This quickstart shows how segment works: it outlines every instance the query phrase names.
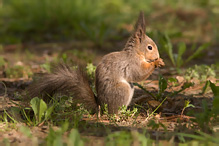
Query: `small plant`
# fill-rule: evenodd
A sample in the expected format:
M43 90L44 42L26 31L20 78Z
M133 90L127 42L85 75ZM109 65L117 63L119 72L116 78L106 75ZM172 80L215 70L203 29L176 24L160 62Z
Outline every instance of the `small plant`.
M197 126L204 132L208 132L206 133L212 132L211 125L216 122L218 121L219 117L219 86L217 86L214 84L210 82L210 86L212 91L214 95L213 104L212 109L209 109L208 105L205 99L204 101L203 99L202 106L203 111L200 113L196 113L193 111L192 110L190 114L191 114L195 116L195 119L192 120L199 125Z
M4 67L6 65L6 61L5 61L4 57L0 56L0 69Z
M212 110L213 116L216 122L219 118L219 115L218 117L219 113L219 86L217 86L213 83L210 82L210 86L212 91L214 95L213 104Z
M159 77L159 88L157 96L156 94L157 100L158 100L162 99L164 96L164 92L167 88L167 81L161 74Z
M50 128L49 131L48 136L46 138L46 142L47 144L45 145L50 145L48 146L55 145L63 145L63 141L62 136L64 133L65 132L68 130L69 124L66 120L61 126L60 128L55 131L54 132L53 128Z
M95 77L96 65L95 67L92 63L88 63L86 67L86 70L89 77L91 79L94 81Z
M39 66L48 72L51 72L51 64L48 62L45 63Z
M35 118L34 122L36 119L36 125L40 124L48 120L52 113L54 109L55 105L53 105L48 108L46 103L41 99L40 99L37 97L33 98L30 102L32 110L33 109L35 117Z
M11 78L28 78L32 76L33 74L33 73L30 68L31 67L19 65L14 65L16 66L6 68L5 73L6 71L6 77Z
M128 109L127 111L127 107L123 105L124 106L120 107L119 111L119 115L118 115L121 121L126 120L130 117L133 117L138 111L138 109L137 108L133 108L133 110Z
M201 81L202 82L206 81L207 79L211 77L214 78L216 77L216 71L215 73L216 67L213 65L209 66L205 65L194 65L196 66L187 69L184 76L186 80L196 79Z
M93 92L93 93L97 95L95 87L95 77L96 65L95 67L92 63L88 63L86 67L86 71L90 80L91 80L91 84L90 85Z
M90 117L90 112L84 108L84 107L81 103L78 107L77 105L76 111L75 109L72 113L73 119L73 128L78 128L80 124L80 122L84 115L87 115L87 117Z
M102 108L103 114L109 115L108 112L108 108L107 104L105 104L100 108Z
M203 131L207 133L212 132L212 129L210 127L211 117L213 116L211 111L208 107L206 100L203 100L202 105L202 109L204 110L200 113L194 113L195 119L193 121L198 124L198 127Z
M41 68L45 71L49 73L51 72L51 64L48 58L46 58L46 62L45 63L40 65Z
M169 78L168 78L167 82L172 85L169 86L175 87L179 85L179 84L176 78L171 77Z
M103 108L102 106L103 115L106 115L110 121L114 122L116 125L116 122L121 121L125 121L129 119L129 118L133 118L138 112L138 109L137 108L133 108L133 110L127 109L128 108L124 105L120 107L117 116L116 114L112 114L114 115L108 113L108 109L107 104L104 104Z
M184 106L182 112L181 113L181 117L183 114L185 109L189 107L193 107L194 109L195 106L189 103L191 102L189 100L185 100Z
M63 53L61 57L64 63L67 63L67 58L68 58L66 53Z

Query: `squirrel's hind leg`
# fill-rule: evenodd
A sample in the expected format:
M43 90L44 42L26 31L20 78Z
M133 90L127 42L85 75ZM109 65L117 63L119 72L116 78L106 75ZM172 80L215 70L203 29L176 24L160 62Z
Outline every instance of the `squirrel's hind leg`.
M122 80L122 81L118 83L115 85L115 89L111 92L113 92L110 98L111 103L108 103L108 110L109 114L117 114L120 107L124 106L122 105L128 106L130 103L132 99L134 93L134 89L126 80Z

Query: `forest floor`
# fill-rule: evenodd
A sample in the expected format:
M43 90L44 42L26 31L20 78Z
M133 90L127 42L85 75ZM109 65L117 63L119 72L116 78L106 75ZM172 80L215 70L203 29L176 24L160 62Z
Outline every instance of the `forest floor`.
M1 49L4 59L4 65L0 71L0 113L2 120L0 123L0 145L10 143L14 145L28 145L29 143L42 144L50 138L51 134L51 126L54 131L58 131L65 121L68 120L68 128L62 134L63 141L68 141L69 129L73 128L78 130L84 143L90 145L103 145L111 140L117 138L114 134L110 139L110 134L118 132L122 135L127 136L124 131L131 134L123 139L127 140L129 136L133 139L143 133L147 137L165 145L175 142L182 142L182 137L178 133L197 134L200 129L206 133L214 135L213 137L219 136L219 131L218 122L211 123L212 117L209 119L198 116L196 117L194 113L210 113L214 99L214 95L209 86L203 95L203 88L206 83L194 78L190 79L193 84L181 92L173 95L174 91L178 91L184 87L186 80L185 74L180 74L167 62L166 66L160 69L155 70L149 79L139 83L143 87L149 92L157 96L159 89L159 74L162 74L164 78L175 78L174 82L168 82L167 87L163 93L161 100L156 100L150 95L143 90L136 86L133 101L129 108L129 110L115 117L105 114L99 117L96 114L92 115L83 112L79 113L80 118L76 118L77 113L68 114L54 118L55 116L46 121L31 125L24 116L21 110L14 109L14 107L22 109L29 108L30 104L25 102L22 98L24 97L26 88L31 84L33 74L47 72L48 67L50 62L56 62L62 58L65 53L69 59L75 62L81 62L85 64L92 61L95 66L103 55L113 50L108 48L102 49L95 49L95 47L91 42L79 43L72 42L70 43L54 43L30 45L12 45L5 46ZM193 60L190 65L195 64L203 64L201 63L214 64L212 54L218 54L218 49L212 49L211 53L200 59ZM218 80L211 76L206 79L209 80L217 86L219 85ZM189 101L190 107L185 107L186 101ZM28 112L29 116L33 118L33 112ZM119 49L124 43L117 43ZM183 73L189 66L181 69ZM166 63L166 55L162 57ZM139 112L133 112L136 107ZM24 127L28 126L30 133ZM197 120L205 120L198 123ZM190 136L186 140L191 140ZM54 133L53 138L57 138L55 135ZM57 113L64 111L56 111ZM11 68L15 66L18 68ZM112 51L118 51L116 49ZM136 142L130 142L133 144Z

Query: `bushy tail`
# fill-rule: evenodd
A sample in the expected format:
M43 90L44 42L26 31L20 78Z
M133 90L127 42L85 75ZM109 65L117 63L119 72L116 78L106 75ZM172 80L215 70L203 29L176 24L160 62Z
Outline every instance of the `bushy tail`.
M52 72L52 73L45 74L38 80L34 83L27 89L28 95L31 98L36 97L40 97L44 99L45 100L47 100L55 94L59 93L67 95L72 95L74 99L72 100L75 100L80 103L83 103L87 109L92 110L96 110L97 106L96 98L91 88L90 87L88 80L84 72L78 68L74 69L72 69L67 65L63 63L59 64L60 65L55 66Z

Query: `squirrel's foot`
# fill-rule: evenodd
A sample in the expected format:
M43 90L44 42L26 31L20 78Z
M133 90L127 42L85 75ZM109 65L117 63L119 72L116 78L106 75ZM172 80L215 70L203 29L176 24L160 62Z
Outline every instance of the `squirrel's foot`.
M156 69L158 67L166 66L165 65L165 63L164 63L162 58L159 58L154 62L155 64Z

